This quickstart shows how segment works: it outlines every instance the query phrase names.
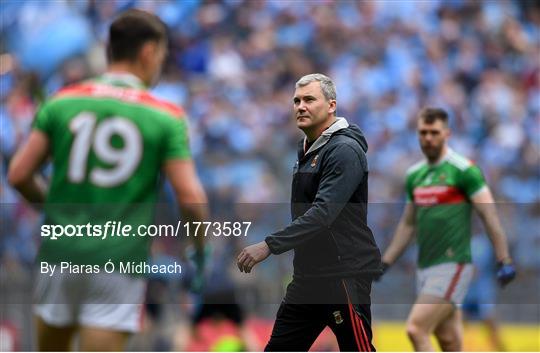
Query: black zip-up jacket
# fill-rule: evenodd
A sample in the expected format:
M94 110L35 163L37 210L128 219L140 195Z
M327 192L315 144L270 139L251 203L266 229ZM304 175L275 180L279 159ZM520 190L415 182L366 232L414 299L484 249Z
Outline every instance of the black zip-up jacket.
M270 235L265 240L273 254L279 254L294 248L294 278L301 278L366 276L370 277L380 273L381 263L381 255L367 222L368 178L368 169L366 155L367 143L360 129L355 125L349 125L344 118L337 118L336 122L326 130L313 144L308 151L304 152L305 139L299 143L298 160L294 168L291 201L292 223L285 228Z

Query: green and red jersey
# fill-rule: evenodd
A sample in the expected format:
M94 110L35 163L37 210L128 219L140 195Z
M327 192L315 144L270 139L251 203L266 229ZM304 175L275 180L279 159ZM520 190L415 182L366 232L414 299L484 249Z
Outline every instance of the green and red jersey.
M407 201L414 203L416 211L416 219L417 241L419 246L418 263L419 267L423 268L447 262L470 263L471 259L470 241L471 237L471 220L472 206L470 202L471 197L487 185L480 169L469 160L448 148L447 153L439 163L431 165L425 161L417 163L408 170L406 178Z
M138 78L128 74L106 74L101 77L64 88L42 105L32 126L48 135L53 169L52 178L45 205L46 223L59 225L100 224L110 221L129 223L134 226L153 223L153 208L157 198L158 184L161 168L168 159L190 159L187 125L184 111L179 107L156 98L146 91ZM64 261L102 264L110 259L125 261L143 261L148 257L149 237L137 237L128 239L116 237L104 240L82 237L63 238L54 240L45 238L40 251L40 260L53 262Z

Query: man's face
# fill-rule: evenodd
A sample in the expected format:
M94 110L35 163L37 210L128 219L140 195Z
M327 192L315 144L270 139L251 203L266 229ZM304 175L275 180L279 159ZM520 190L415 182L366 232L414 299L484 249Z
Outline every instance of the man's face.
M331 119L336 107L336 101L332 100L328 101L324 96L319 82L315 81L310 83L305 86L297 88L293 97L294 111L294 115L298 128L304 131L309 130L316 130L327 123Z
M441 155L441 154L450 134L448 127L440 120L436 120L430 124L426 123L423 119L419 119L417 127L418 131L419 140L422 151L429 161L436 161Z

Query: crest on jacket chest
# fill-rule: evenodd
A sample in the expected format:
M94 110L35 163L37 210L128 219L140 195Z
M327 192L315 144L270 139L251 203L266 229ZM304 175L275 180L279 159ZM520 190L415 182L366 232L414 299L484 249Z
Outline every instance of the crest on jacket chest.
M311 164L310 164L313 169L317 164L318 159L319 155L318 154L316 155L315 156L311 162Z

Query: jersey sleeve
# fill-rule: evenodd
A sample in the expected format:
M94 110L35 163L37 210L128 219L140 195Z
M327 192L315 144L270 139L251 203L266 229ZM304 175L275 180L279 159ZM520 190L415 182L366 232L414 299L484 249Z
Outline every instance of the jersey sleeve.
M48 104L44 104L39 107L32 124L32 128L39 130L50 136L52 131L52 126L50 110Z
M467 197L471 197L473 195L485 186L486 186L486 182L484 177L479 167L475 165L472 165L465 170L462 175L460 185Z
M405 183L406 201L408 203L412 202L414 201L413 190L413 185L412 181L413 179L410 173L406 177Z
M189 159L191 156L189 145L188 127L186 118L171 118L166 128L164 160L177 159Z

